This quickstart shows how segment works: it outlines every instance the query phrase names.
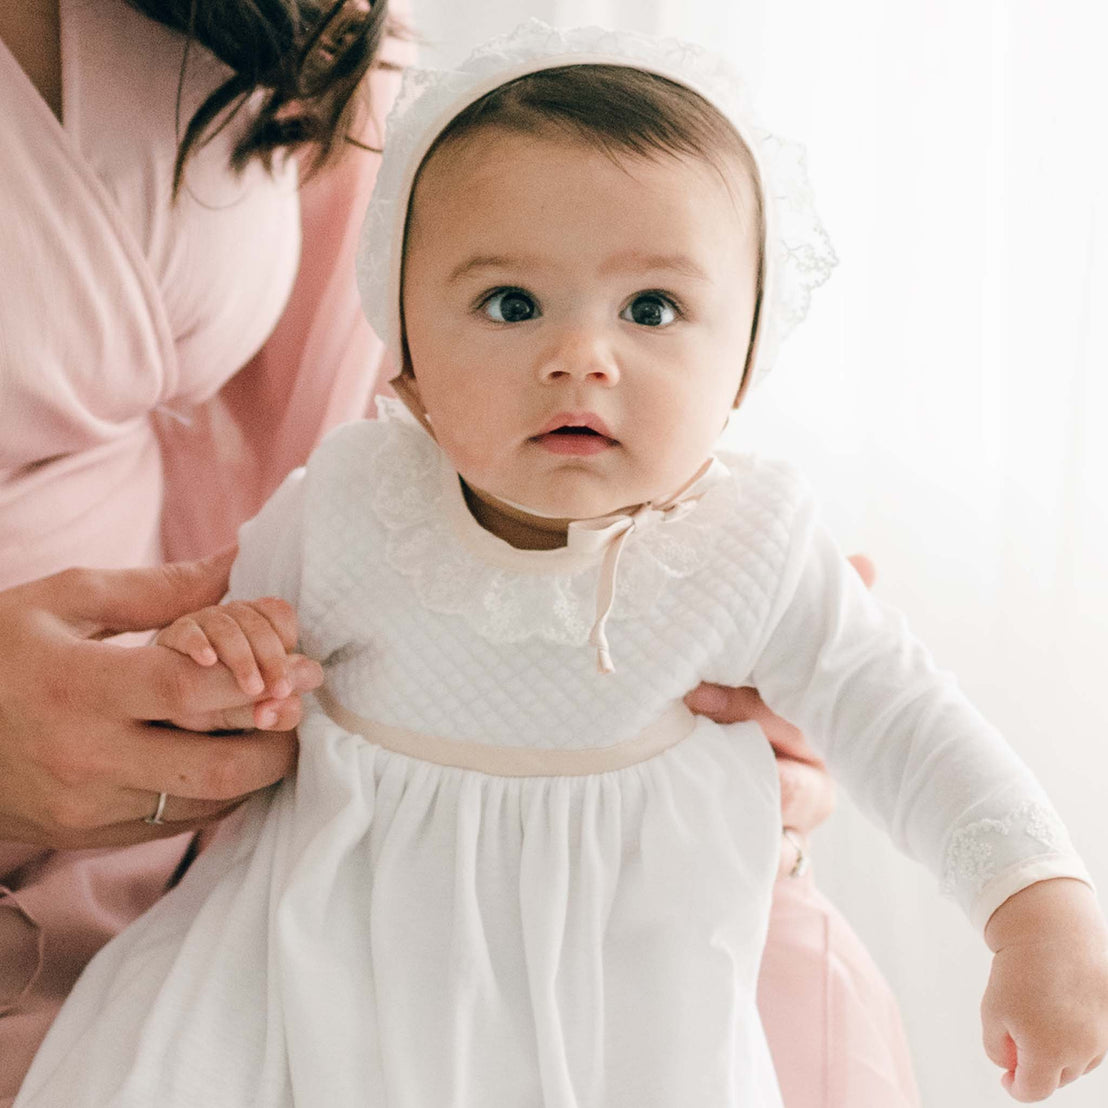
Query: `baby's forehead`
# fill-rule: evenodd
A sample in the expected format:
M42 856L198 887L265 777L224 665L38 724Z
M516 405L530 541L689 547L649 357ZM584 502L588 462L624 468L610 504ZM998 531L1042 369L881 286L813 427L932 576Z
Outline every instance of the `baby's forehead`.
M553 279L587 282L654 273L657 280L717 284L757 265L762 232L755 204L736 194L715 166L696 157L611 151L563 134L541 136L498 128L490 133L468 133L464 139L439 148L426 167L413 200L405 244L405 272L460 287L494 276L519 281Z
M427 214L427 208L466 202L479 192L493 190L528 177L528 167L533 167L532 186L568 187L583 192L585 201L604 199L591 189L602 182L635 185L642 191L704 191L704 186L726 195L729 204L751 228L761 223L761 190L753 164L731 150L715 155L670 150L621 148L591 135L556 125L524 129L491 122L450 136L445 142L434 144L416 174L408 216ZM527 196L519 196L519 204L527 204Z

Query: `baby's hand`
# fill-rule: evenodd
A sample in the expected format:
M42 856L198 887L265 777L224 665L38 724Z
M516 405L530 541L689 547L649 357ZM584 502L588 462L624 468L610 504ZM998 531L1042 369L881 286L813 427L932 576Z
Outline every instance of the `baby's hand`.
M289 604L279 599L267 597L248 602L236 601L208 607L176 620L157 635L155 642L187 656L205 668L221 663L231 671L243 696L213 711L192 713L170 721L177 727L201 731L255 727L270 730L282 730L282 721L288 717L289 698L293 695L292 665L302 660L291 652L298 638L297 617Z
M1037 1102L1099 1065L1108 1049L1108 930L1090 888L1074 879L1053 879L1032 885L1005 902L991 917L985 931L986 942L995 951L991 974L982 1005L985 1050L991 1059L1006 1070L1001 1082L1018 1102Z

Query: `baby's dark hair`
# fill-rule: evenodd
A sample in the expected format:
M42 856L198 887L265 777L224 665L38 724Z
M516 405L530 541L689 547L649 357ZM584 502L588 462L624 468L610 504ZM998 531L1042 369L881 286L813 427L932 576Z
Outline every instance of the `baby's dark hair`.
M504 83L466 107L439 133L422 162L420 173L441 150L489 126L541 137L561 137L591 145L616 160L626 157L692 157L712 165L731 189L737 170L751 185L743 192L751 197L757 241L764 244L765 216L756 164L748 146L723 113L697 93L669 79L628 66L601 64L574 64L537 71ZM749 381L764 283L764 249L759 246L757 295L751 341L739 397Z
M726 118L700 95L669 79L634 68L619 65L577 64L546 69L520 77L497 87L461 111L436 138L425 162L442 146L487 125L538 135L559 134L586 142L615 157L630 154L645 157L663 155L696 157L708 162L730 177L736 165L756 181L754 161L746 144Z

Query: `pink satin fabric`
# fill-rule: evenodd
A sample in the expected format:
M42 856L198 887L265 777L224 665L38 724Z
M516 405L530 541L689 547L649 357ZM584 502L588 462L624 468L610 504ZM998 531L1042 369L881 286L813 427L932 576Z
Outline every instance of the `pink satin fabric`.
M919 1108L920 1103L908 1047L896 1001L878 968L849 924L815 886L811 873L799 878L780 878L775 887L769 930L758 989L758 1003L786 1108Z

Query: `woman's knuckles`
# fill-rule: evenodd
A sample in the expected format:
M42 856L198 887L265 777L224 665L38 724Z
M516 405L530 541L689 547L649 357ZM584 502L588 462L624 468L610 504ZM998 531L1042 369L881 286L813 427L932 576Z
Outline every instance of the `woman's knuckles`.
M40 818L48 832L52 834L57 841L69 846L87 841L87 833L114 822L115 813L106 807L97 792L93 793L87 787L83 790L65 789L57 790L44 799Z
M229 802L274 783L282 777L287 769L287 754L278 746L271 748L248 737L238 738L228 736L224 748L206 760L196 773L189 794L207 800Z
M162 706L164 718L176 719L223 711L249 702L249 698L239 689L232 675L224 666L200 667L189 659L173 652L166 652L153 669L152 678L153 686L152 691L157 703Z

